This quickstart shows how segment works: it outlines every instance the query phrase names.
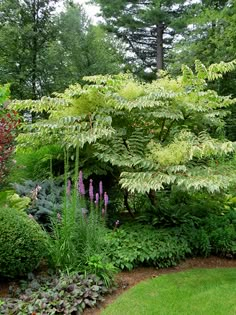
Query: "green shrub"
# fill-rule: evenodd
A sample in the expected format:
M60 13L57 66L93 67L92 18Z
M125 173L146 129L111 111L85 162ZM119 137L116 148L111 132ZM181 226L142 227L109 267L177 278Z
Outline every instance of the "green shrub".
M179 236L186 239L191 249L191 256L208 256L211 254L222 256L232 256L236 254L236 211L233 210L228 213L224 215L209 214L207 217L200 219L197 223L192 221L192 224L183 224L180 228L179 232Z
M11 277L24 275L33 270L37 267L46 250L45 241L45 236L39 225L32 219L28 217L25 213L15 209L0 208L0 276Z
M236 254L236 232L233 226L231 225L227 225L229 226L225 226L225 228L220 227L215 230L211 232L209 237L211 242L212 248L212 252L215 254L224 256Z
M130 270L137 266L142 265L156 266L162 268L175 265L189 253L191 252L187 242L184 238L178 238L169 230L157 230L150 226L136 225L131 226L126 226L108 234L107 241L107 255L115 266L122 269L128 269Z
M207 218L208 219L203 220L203 225L205 230L209 236L210 241L212 249L212 254L216 254L221 256L234 255L236 254L236 223L235 218L236 214L234 210L222 216L212 215Z
M211 253L211 244L209 239L209 235L207 233L202 227L198 228L188 224L189 225L182 226L181 230L183 234L180 235L180 237L184 237L188 243L191 250L191 256L199 256L206 257L210 255Z

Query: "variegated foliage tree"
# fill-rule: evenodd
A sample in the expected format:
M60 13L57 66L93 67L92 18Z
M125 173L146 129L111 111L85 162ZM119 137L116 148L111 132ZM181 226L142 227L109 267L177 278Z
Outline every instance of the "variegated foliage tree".
M26 124L18 139L18 147L31 146L38 146L48 143L61 143L66 149L80 146L82 152L89 149L90 154L87 158L92 158L106 166L106 170L117 169L119 176L119 182L122 188L131 192L137 192L146 193L160 190L170 185L189 191L193 190L198 191L203 189L211 193L218 192L228 187L236 178L230 167L221 164L222 158L232 155L234 151L234 143L223 138L224 122L223 117L228 114L227 108L236 102L228 96L219 96L215 91L208 89L208 82L221 78L223 74L235 68L236 61L226 63L214 64L207 68L197 60L194 72L184 65L181 77L174 79L163 72L161 78L151 83L144 83L136 81L131 75L101 76L87 77L83 79L88 83L84 86L76 85L71 86L62 94L56 94L54 98L43 98L39 101L16 101L12 104L12 108L22 111L27 110L39 114L46 111L50 117L46 120L39 120L32 124Z

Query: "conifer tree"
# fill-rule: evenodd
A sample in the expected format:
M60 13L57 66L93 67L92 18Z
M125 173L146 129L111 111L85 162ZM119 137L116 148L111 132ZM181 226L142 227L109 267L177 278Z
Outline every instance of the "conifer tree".
M165 60L165 56L176 34L178 34L185 26L185 19L184 15L186 15L190 5L186 5L186 1L180 0L138 0L134 1L120 0L116 0L111 2L104 0L94 0L92 1L100 5L103 17L105 18L106 26L109 31L113 32L127 43L129 52L129 61L134 63L139 70L139 71L146 70L149 72L156 72L156 71L164 68Z

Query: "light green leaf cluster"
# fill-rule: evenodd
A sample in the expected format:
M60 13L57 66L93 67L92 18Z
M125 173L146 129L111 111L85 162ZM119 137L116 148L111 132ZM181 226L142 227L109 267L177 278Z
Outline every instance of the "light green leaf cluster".
M24 126L24 131L18 138L19 145L34 146L47 143L58 143L67 148L79 146L83 148L86 145L90 147L90 154L108 167L115 167L120 176L120 183L122 187L131 191L145 192L162 189L167 185L175 185L182 189L193 190L205 189L209 192L215 192L225 188L234 178L230 172L224 175L218 166L218 160L234 152L235 148L232 142L217 139L217 132L224 127L224 117L227 113L226 109L236 101L228 96L221 96L208 88L209 78L216 79L220 75L233 69L236 65L235 61L213 65L207 68L196 60L195 72L187 67L183 67L183 75L175 80L167 75L150 83L140 83L129 75L101 76L86 77L88 84L82 87L78 84L70 87L62 94L57 94L55 99L43 99L36 103L31 101L15 102L11 106L21 110L29 110L36 113L46 112L50 115L48 119Z

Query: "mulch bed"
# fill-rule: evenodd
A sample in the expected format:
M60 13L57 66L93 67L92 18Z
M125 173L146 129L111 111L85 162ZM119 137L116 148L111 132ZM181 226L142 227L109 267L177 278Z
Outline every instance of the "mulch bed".
M116 277L117 289L111 294L106 296L104 302L99 305L99 307L94 308L90 309L86 309L83 314L86 315L99 315L104 308L109 304L110 304L120 295L124 292L137 284L142 281L150 278L154 278L159 276L159 275L183 271L188 269L199 268L236 268L236 259L229 259L216 257L212 256L207 258L194 258L181 262L178 266L174 267L159 269L151 267L140 267L130 271L124 271L119 273ZM9 282L5 280L0 278L0 298L8 295L9 290L9 286L17 286L17 282Z

